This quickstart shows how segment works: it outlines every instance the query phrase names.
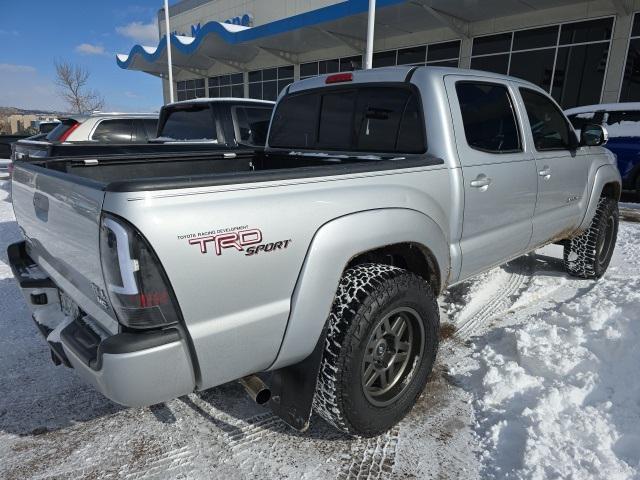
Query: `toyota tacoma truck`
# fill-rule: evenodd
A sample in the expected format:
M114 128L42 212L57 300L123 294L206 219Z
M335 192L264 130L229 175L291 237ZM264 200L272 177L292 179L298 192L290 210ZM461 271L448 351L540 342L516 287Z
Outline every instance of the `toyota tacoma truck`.
M341 431L354 435L374 436L390 428L408 413L425 387L437 354L439 334L438 295L446 288L549 243L563 243L566 272L575 277L597 279L606 272L616 241L621 180L612 154L602 146L607 134L600 125L584 125L580 140L554 100L536 86L518 79L484 72L433 67L394 67L321 76L293 83L283 91L273 112L266 149L185 159L132 157L86 163L72 158L17 163L12 182L14 211L25 241L10 246L8 253L14 272L56 362L73 367L76 373L116 403L142 407L239 379L258 403L268 401L274 412L295 428L307 429L312 410Z

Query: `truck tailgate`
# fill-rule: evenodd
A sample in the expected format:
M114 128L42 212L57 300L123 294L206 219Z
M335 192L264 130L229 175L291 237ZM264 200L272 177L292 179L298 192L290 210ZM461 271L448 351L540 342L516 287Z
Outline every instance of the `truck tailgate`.
M113 333L117 333L117 323L108 302L101 268L99 246L100 217L104 194L100 184L32 165L18 163L13 174L12 195L15 217L25 237L29 255L73 301L78 304L107 330Z

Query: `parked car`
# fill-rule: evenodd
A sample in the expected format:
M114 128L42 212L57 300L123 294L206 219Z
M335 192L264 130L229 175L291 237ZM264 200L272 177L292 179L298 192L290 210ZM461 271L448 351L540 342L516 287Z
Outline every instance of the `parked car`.
M32 139L23 140L14 144L13 158L22 160L42 158L132 155L180 153L194 153L218 149L263 147L266 139L266 134L274 103L249 99L217 98L192 100L170 104L163 106L159 115L122 117L115 115L95 114L83 120L77 117L66 119L44 139L36 141Z
M579 278L599 278L607 269L616 241L621 180L612 153L602 147L605 131L598 125L583 126L580 141L559 106L540 88L522 80L486 72L446 68L405 66L334 74L299 81L284 89L274 111L265 152L229 150L186 159L137 156L88 163L71 158L17 163L12 182L15 217L26 239L9 247L9 259L38 326L49 344L55 362L74 367L80 376L116 402L131 406L149 405L240 378L256 402L268 401L275 413L297 429L307 429L312 408L341 432L372 437L390 428L408 413L425 387L438 350L440 321L436 297L446 288L551 242L563 243L566 272Z
M38 126L38 130L40 134L47 134L53 130L55 128L61 123L58 119L54 121L44 121L39 123Z
M565 112L576 130L580 130L583 125L595 123L604 126L608 134L608 139L606 147L616 155L618 167L621 173L624 189L634 190L640 199L640 102L635 103L622 103L591 105L570 109Z
M61 119L57 126L45 135L38 135L37 138L31 137L17 141L13 146L12 159L22 159L26 156L39 158L44 157L55 156L55 149L58 145L81 144L118 144L145 143L156 136L158 114L102 113L96 113L89 115L76 115Z

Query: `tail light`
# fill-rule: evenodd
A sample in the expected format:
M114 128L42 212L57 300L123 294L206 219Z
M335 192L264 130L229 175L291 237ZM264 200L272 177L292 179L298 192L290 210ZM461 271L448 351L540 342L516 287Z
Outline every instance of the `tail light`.
M100 252L102 268L111 304L121 324L132 329L145 329L162 327L177 323L179 319L177 303L165 273L155 253L146 240L134 227L124 220L107 214L102 215L100 233Z

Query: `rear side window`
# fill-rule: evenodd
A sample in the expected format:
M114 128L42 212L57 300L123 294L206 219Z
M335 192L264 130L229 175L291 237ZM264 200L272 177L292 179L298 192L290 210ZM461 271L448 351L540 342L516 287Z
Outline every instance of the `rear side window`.
M232 111L236 126L236 134L238 142L251 145L262 146L265 144L272 112L272 108L245 106L234 106Z
M350 86L342 88L323 89L301 94L294 94L283 98L278 105L271 126L269 146L279 148L302 148L328 150L391 153L422 153L426 151L425 144L424 127L419 100L413 90L406 87L384 86L354 88Z
M159 136L165 139L180 140L178 141L188 140L218 141L218 137L213 114L208 104L195 104L193 105L176 105L167 109L163 127Z
M55 142L59 140L73 127L79 123L79 122L73 119L66 119L59 124L50 132L46 135L46 140L51 142Z
M544 95L528 89L521 88L520 91L525 107L531 128L535 147L537 151L554 150L570 149L570 136L573 135L563 113L559 109L551 100Z
M507 88L503 85L480 82L457 82L456 89L463 121L466 139L470 147L482 151L495 154L510 153L521 151L521 143L515 114L512 101Z
M132 131L133 123L131 119L116 119L112 120L104 120L100 122L94 131L92 136L92 140L107 143L124 143L132 141Z

